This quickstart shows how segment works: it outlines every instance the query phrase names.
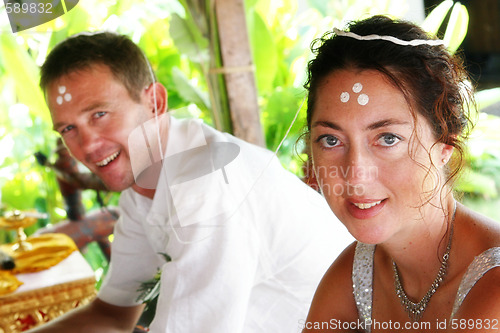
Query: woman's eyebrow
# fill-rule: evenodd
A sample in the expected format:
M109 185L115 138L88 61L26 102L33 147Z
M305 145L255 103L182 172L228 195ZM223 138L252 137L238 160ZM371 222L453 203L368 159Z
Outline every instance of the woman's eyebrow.
M393 125L407 125L411 122L402 120L391 118L388 119L386 119L374 122L366 127L366 130L372 130Z
M317 127L319 126L333 128L331 129L342 131L342 128L338 125L334 123L329 121L324 121L320 120L313 123L312 128Z
M393 118L387 118L389 119L385 119L378 121L377 121L369 125L364 129L369 130L373 130L384 127L394 125L408 125L411 123L408 121L406 121ZM329 121L320 120L315 122L312 126L313 128L318 126L327 127L336 130L342 131L342 130L341 126L333 122Z

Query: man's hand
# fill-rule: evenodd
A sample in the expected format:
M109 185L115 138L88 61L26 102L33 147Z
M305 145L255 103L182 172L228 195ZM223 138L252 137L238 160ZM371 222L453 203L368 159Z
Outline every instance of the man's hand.
M28 331L27 333L65 333L69 332L76 333L82 332L103 333L119 333L124 332L128 333L132 331L144 308L144 305L125 307L115 306L100 300L97 298L90 303L77 309L71 311L62 316L57 318L50 322Z

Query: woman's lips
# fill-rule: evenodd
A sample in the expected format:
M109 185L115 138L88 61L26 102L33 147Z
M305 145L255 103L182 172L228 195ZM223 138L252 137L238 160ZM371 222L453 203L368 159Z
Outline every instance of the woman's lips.
M386 203L387 198L380 200L345 200L347 211L354 217L358 219L367 219L371 218L375 216L382 210Z
M372 207L381 203L383 201L381 200L378 201L370 203L354 203L353 201L353 204L357 207L361 209L368 209Z

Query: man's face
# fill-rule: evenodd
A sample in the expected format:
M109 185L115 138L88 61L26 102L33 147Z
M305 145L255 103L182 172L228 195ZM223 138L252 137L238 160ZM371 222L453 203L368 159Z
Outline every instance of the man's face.
M87 69L70 73L52 82L47 89L46 96L55 129L62 137L65 144L73 156L99 177L111 191L121 191L129 187L135 187L134 176L131 168L128 138L131 131L141 124L153 117L152 104L148 97L148 89L144 89L140 94L141 98L139 102L132 99L124 85L115 78L108 67L104 65L96 64Z

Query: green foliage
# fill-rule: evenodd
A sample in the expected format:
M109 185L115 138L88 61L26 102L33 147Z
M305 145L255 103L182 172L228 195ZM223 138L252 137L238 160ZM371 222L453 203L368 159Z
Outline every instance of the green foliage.
M466 157L466 166L464 174L456 186L456 190L463 193L467 197L472 198L477 197L481 197L486 200L498 198L500 191L500 148L498 144L500 138L500 134L497 129L500 127L500 118L496 116L480 113L478 121L471 135L470 141L468 143L469 151ZM500 97L497 97L497 101L500 102Z
M468 18L468 12L465 6L457 2L453 7L450 17L448 25L444 35L443 40L447 46L451 53L455 53L461 44L465 37L467 32L469 16Z
M209 109L210 104L207 93L200 90L197 86L190 82L188 77L186 76L184 72L177 67L172 67L172 81L176 88L180 97L184 100L187 100L196 105L201 109Z
M449 14L449 18L444 35L443 40L448 49L452 54L456 52L463 41L467 33L469 18L467 8L463 5L459 3L455 3L451 0L446 0L441 3L429 14L421 25L424 30L432 34L437 35L440 28ZM451 15L449 12L451 8Z
M1 113L0 140L0 185L2 210L16 209L27 210L35 209L44 212L51 212L52 217L60 219L60 210L56 210L60 197L59 192L52 190L57 186L54 175L47 169L37 165L33 154L38 151L46 154L54 149L55 141L47 140L54 137L51 130L51 122L43 96L38 86L38 68L32 56L25 49L27 40L16 39L13 34L2 33L0 37L0 54L3 78L0 82L2 86L2 102L0 102ZM0 231L0 243L12 240L11 233ZM40 220L37 225L25 230L29 234L38 228L47 224L48 220Z
M421 25L422 29L428 32L436 35L438 31L445 19L449 12L450 8L452 8L454 1L452 0L446 0L442 2L432 10Z
M271 32L261 16L258 13L255 8L250 8L247 12L247 24L249 31L250 41L251 45L256 45L252 48L253 52L253 59L256 69L256 76L257 86L260 91L267 91L272 89L275 77L278 70L278 52L274 38Z
M208 41L201 33L192 20L184 19L177 14L173 14L170 20L171 29L169 30L171 38L175 41L176 46L180 53L188 57L192 62L201 63L208 61Z
M109 267L108 265L108 261L106 257L100 248L97 242L92 242L87 245L86 250L81 253L94 271L95 271L96 279L96 288L99 289L102 283L103 279L107 272Z

